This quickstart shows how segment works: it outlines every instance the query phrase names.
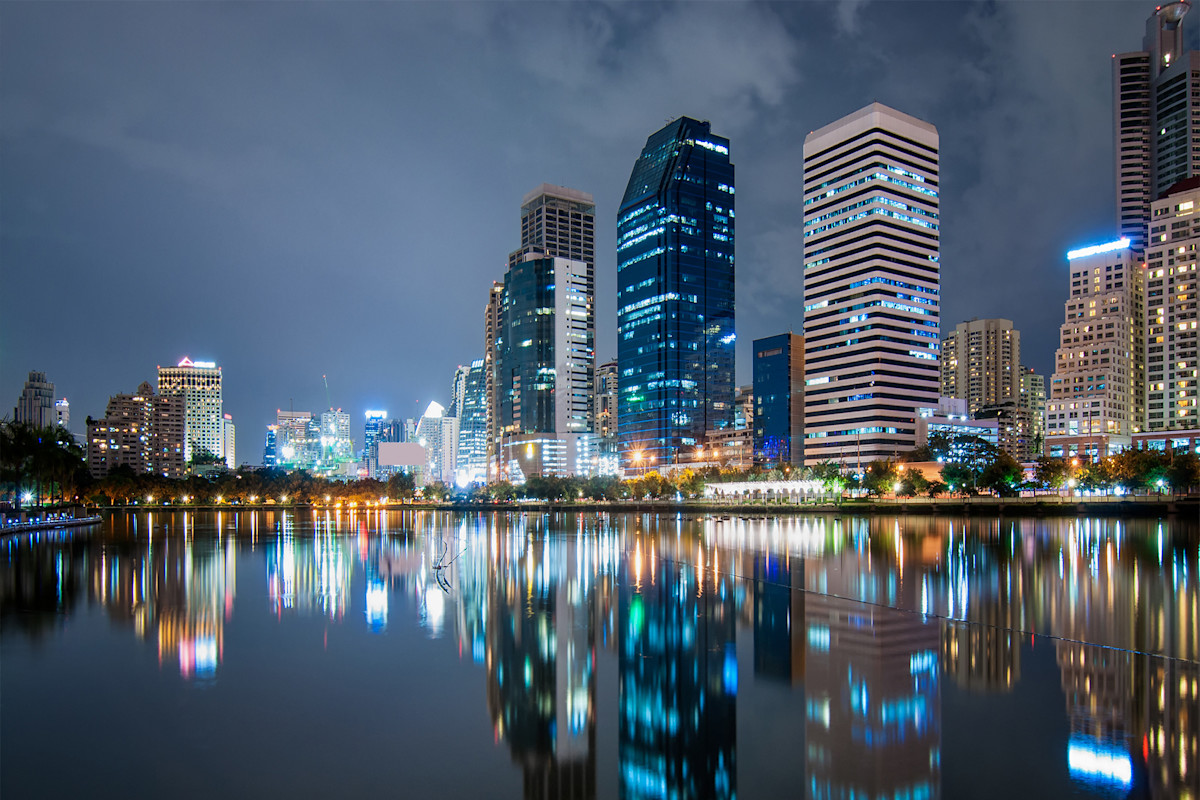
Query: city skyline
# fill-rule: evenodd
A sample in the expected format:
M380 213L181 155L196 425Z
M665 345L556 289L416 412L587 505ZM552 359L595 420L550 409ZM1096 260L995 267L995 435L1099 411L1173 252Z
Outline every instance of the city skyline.
M943 327L971 317L1006 317L1023 332L1027 363L1049 375L1069 248L1114 239L1111 54L1139 49L1152 4L1115 2L1088 16L1072 4L969 6L895 4L603 7L596 6L166 7L10 6L0 37L3 69L0 176L8 197L0 250L10 293L64 301L69 312L50 320L37 302L8 310L0 323L0 390L15 400L30 369L45 372L76 408L75 423L103 413L107 400L185 356L221 364L229 382L224 405L243 430L241 453L254 454L278 407L321 409L327 405L321 375L329 374L333 404L360 420L365 409L387 407L395 417L417 417L429 400L449 401L444 387L455 366L483 356L478 320L493 279L502 274L522 193L545 181L596 196L597 364L616 356L616 215L625 176L648 132L681 115L704 119L733 142L739 175L737 385L750 383L752 339L802 327L800 146L806 134L876 100L937 125L941 138ZM526 35L532 52L576 52L579 66L563 67L559 58L509 58ZM436 91L412 79L412 65L429 62L444 69ZM555 103L500 90L525 78ZM461 115L488 112L490 125L466 130ZM105 303L109 276L122 279L123 292ZM300 50L306 36L331 25L331 34ZM46 72L34 69L49 52L61 55ZM1063 40L1052 32L1067 24L1078 34ZM1196 20L1189 20L1187 47L1195 47ZM35 292L51 276L54 294Z

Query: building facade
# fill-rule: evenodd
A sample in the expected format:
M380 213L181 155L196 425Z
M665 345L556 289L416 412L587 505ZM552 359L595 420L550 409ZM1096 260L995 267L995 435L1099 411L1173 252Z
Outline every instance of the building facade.
M158 367L158 394L180 396L184 398L186 417L185 461L190 462L196 452L202 448L219 457L224 457L222 389L222 369L212 362L193 361L185 356L175 367Z
M14 412L14 421L37 428L51 427L58 421L55 409L55 391L54 384L48 381L46 373L38 371L30 371Z
M617 288L619 392L618 425L622 462L629 467L638 455L668 464L702 442L706 431L726 428L733 424L734 362L734 166L730 161L729 140L712 134L709 123L681 117L650 136L634 166L617 216Z
M1043 452L1045 438L1046 392L1045 376L1037 373L1030 367L1021 365L1020 395L1019 404L1030 420L1030 439L1032 446L1031 458L1035 457Z
M496 478L499 474L499 435L500 401L498 375L498 343L503 301L503 282L495 281L491 287L485 312L485 334L484 367L485 389L487 400L487 427L486 432L488 475L489 480Z
M804 338L792 332L755 340L753 344L753 387L754 407L753 422L754 460L766 465L803 464L804 381Z
M1113 55L1114 117L1114 146L1116 161L1117 223L1120 237L1129 239L1135 252L1146 252L1152 202L1177 182L1198 174L1200 151L1192 145L1200 135L1200 54L1186 49L1188 27L1184 23L1190 2L1171 2L1158 7L1148 19L1141 50Z
M981 407L996 405L1020 397L1020 334L1008 319L973 319L957 325L942 342L940 358L941 380L941 395L966 399L970 413L975 414Z
M138 474L151 473L170 478L180 478L186 475L185 447L186 413L183 397L156 395L150 383L143 382L135 393L114 395L109 400L104 418L88 420L87 451L89 473L95 478L102 478L117 466L127 466Z
M808 466L827 461L859 467L879 458L890 458L915 447L917 408L935 406L939 395L939 136L935 126L876 103L807 135L804 145L805 394L804 457Z
M1163 198L1153 201L1149 245L1146 253L1145 350L1146 415L1144 428L1151 431L1182 430L1200 428L1200 417L1197 406L1197 371L1200 366L1197 349L1198 325L1197 302L1197 249L1200 245L1200 176L1177 183Z
M486 482L488 472L487 449L487 398L485 388L485 374L484 359L478 359L470 364L464 381L462 403L459 415L458 444L456 458L456 478L463 483Z
M505 280L498 350L499 431L501 477L518 481L533 475L565 475L589 472L592 416L594 299L588 289L587 266L584 262L530 254L507 270Z
M233 470L237 468L236 453L236 428L230 413L224 413L222 417L222 430L223 452L225 463L228 469Z
M1097 460L1129 446L1132 434L1140 430L1144 412L1145 382L1143 359L1145 265L1131 248L1128 238L1068 252L1070 287L1047 403L1045 451L1052 456L1081 455Z

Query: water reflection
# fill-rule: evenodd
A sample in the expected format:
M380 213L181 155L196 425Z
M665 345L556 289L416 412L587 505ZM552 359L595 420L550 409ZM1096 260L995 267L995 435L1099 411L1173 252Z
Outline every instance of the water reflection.
M132 515L112 519L99 539L48 534L5 541L0 576L4 629L41 638L89 604L99 605L115 623L156 644L160 666L215 684L237 598L238 560L262 577L267 606L274 619L317 618L383 635L394 625L419 624L427 636L481 669L493 739L508 749L529 799L597 797L597 716L614 717L617 789L623 798L737 797L740 747L772 747L796 756L794 782L809 798L937 798L965 765L943 765L943 704L959 694L1012 696L1022 685L1022 660L1036 647L1052 647L1064 705L1058 712L1068 733L1059 761L1078 792L1122 796L1134 788L1151 797L1197 797L1200 574L1195 524L1152 521L814 517L770 520L636 516L387 514L253 513ZM760 684L786 692L803 722L803 741L780 742L738 713L739 691ZM617 708L597 708L602 665L616 671Z

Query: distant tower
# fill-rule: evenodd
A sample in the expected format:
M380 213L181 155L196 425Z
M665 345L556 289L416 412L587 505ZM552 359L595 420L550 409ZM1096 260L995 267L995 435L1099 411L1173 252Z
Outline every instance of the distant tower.
M804 464L811 466L824 461L861 467L875 459L892 458L915 447L917 408L938 406L939 295L940 291L939 136L934 126L876 102L814 132L804 139L804 335L806 383Z
M46 373L38 371L30 371L15 410L14 421L38 428L51 427L57 422L54 397L55 391L53 383L48 381Z
M943 340L941 348L941 395L966 399L970 413L974 414L982 407L1018 399L1020 392L1020 334L1008 319L973 319L957 325Z
M708 431L729 428L733 425L735 328L734 311L734 172L728 139L712 134L710 123L682 116L650 135L633 168L617 216L617 289L619 393L618 426L623 465L671 464L683 452L690 455Z
M498 478L499 462L499 443L500 433L498 421L500 412L499 385L497 372L498 360L499 334L503 301L503 282L494 281L489 294L485 314L484 390L486 397L486 448L488 476L489 480Z
M1113 56L1114 114L1114 138L1116 163L1117 223L1120 236L1129 239L1134 252L1145 252L1152 202L1177 182L1200 173L1200 151L1191 145L1200 135L1200 54L1186 48L1184 18L1191 6L1187 0L1160 5L1148 19L1142 50Z

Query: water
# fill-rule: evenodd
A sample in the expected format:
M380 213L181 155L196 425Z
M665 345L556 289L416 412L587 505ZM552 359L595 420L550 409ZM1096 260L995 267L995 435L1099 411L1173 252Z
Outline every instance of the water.
M15 798L214 796L514 798L892 798L1200 797L1200 549L1196 522L1145 520L969 520L911 517L686 518L643 515L383 513L359 514L256 512L122 515L90 530L0 541L0 794Z

